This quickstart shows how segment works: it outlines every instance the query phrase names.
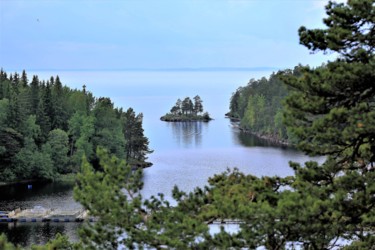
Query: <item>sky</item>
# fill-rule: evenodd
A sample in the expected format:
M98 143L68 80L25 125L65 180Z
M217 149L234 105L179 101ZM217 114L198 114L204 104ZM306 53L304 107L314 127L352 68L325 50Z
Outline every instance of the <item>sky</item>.
M133 69L171 69L194 68L262 68L282 69L294 67L298 64L317 66L335 56L321 53L312 54L306 48L299 44L298 29L302 25L308 28L324 28L322 20L325 16L324 6L327 0L199 0L137 0L63 0L0 0L0 66L5 70L110 70Z

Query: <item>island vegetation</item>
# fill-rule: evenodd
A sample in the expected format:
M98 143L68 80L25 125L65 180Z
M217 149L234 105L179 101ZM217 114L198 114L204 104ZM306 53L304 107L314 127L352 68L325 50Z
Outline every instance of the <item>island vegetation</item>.
M285 74L283 81L290 89L284 103L283 114L285 125L298 140L298 148L311 155L321 155L327 157L323 164L311 161L304 164L290 163L295 175L286 177L272 176L258 177L244 174L235 169L214 176L208 180L208 186L186 193L175 187L172 193L176 202L174 206L161 195L144 200L140 192L142 185L142 168L135 171L124 161L99 147L96 154L101 171L95 170L95 165L83 159L82 171L78 176L78 183L74 191L74 197L99 220L95 223L87 223L80 232L81 242L71 243L61 236L45 245L33 249L51 249L50 247L72 249L164 248L179 249L254 249L261 247L268 249L372 249L375 244L375 166L375 88L374 23L375 9L373 0L350 1L346 4L329 2L327 6L326 29L299 29L300 42L312 51L336 52L340 55L338 59L316 68L300 67L301 75ZM228 232L222 227L216 235L209 232L210 221L235 219L241 222L237 232ZM0 237L0 246L17 249L4 238Z
M182 102L180 98L177 100L175 105L171 108L170 113L168 113L160 118L162 121L175 122L198 121L202 121L207 122L211 120L212 120L208 112L202 113L204 112L203 103L203 102L199 95L197 95L193 98L194 102L188 97L186 97Z
M142 167L151 165L146 162L147 156L151 151L148 147L149 141L144 135L142 125L142 114L136 114L131 107L125 111L121 108L116 108L109 98L102 97L96 98L83 86L82 90L72 89L62 85L59 76L53 77L46 81L39 80L38 76L34 75L30 84L26 72L9 74L1 69L0 74L0 182L7 183L25 180L55 180L61 175L78 172L84 155L97 169L100 167L94 150L99 146L104 147L117 157L126 160L130 165Z

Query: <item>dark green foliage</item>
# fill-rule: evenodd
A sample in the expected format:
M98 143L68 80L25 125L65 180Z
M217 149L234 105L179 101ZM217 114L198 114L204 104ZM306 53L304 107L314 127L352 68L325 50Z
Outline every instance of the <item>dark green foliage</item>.
M286 100L285 121L293 135L297 137L299 148L312 155L327 155L328 159L322 166L314 166L302 168L294 166L296 173L301 177L298 181L311 183L308 190L316 190L321 193L317 198L328 204L326 210L332 210L325 217L330 225L337 228L335 234L351 240L359 240L355 245L367 244L371 239L367 236L374 233L374 224L375 190L374 183L375 171L374 167L375 157L375 93L374 89L375 75L375 60L373 48L375 47L374 33L375 7L374 1L348 1L347 5L331 3L327 5L327 12L330 16L324 20L329 29L323 30L312 30L300 29L301 42L313 50L334 51L340 53L340 58L323 66L313 69L306 67L301 68L302 76L296 77L289 75L285 76L285 81L291 88L291 94ZM318 220L321 224L326 221Z
M369 150L374 144L375 136L374 132L375 124L374 96L375 92L373 86L375 75L375 63L364 64L357 62L348 63L341 60L328 63L327 65L313 69L306 67L302 69L303 77L298 78L292 77L288 77L286 81L293 89L292 93L285 102L288 109L285 113L285 121L292 129L293 134L299 138L300 142L299 144L302 149L311 154L340 154L351 149L353 157L361 155L361 145L369 143Z
M153 151L148 148L149 143L148 138L144 136L143 132L142 123L143 117L142 113L136 115L133 109L129 108L125 113L122 113L123 127L123 132L126 140L125 145L125 157L126 161L130 163L135 162L143 162L148 158L145 156Z
M102 98L96 99L84 87L83 91L69 89L68 87L63 87L59 77L52 77L46 82L40 82L37 76L34 76L29 86L26 72L24 70L20 78L16 72L8 78L6 73L1 69L0 77L0 180L6 182L27 179L42 179L53 180L60 174L74 173L78 171L83 157L85 154L92 163L96 163L94 152L96 147L101 146L106 148L120 158L125 158L125 144L127 138L123 131L128 130L136 131L135 140L132 150L132 157L137 160L137 165L141 166L146 158L146 154L151 152L148 148L148 140L143 134L141 114L124 124L125 113L115 108L109 98Z
M51 131L50 130L48 138L47 143L51 148L51 157L54 161L54 164L55 172L62 173L66 173L71 171L67 171L68 155L69 148L68 147L68 134L64 131L59 129L55 129Z
M247 86L238 88L232 95L230 102L230 111L227 115L232 118L240 120L241 129L242 128L259 135L266 135L274 139L281 140L288 139L286 128L282 123L281 114L282 106L281 102L288 92L287 89L281 80L278 74L272 74L269 79L263 78L259 80L251 79ZM294 70L298 72L298 67Z
M30 95L31 109L31 113L36 115L38 107L39 103L39 96L40 88L38 76L34 75L32 81L30 85L31 91Z
M181 109L183 114L185 114L192 113L194 109L193 104L190 98L188 97L186 97L182 102L182 104Z
M125 159L125 139L122 128L121 124L121 120L117 116L116 112L114 109L113 104L109 98L99 98L96 103L93 113L95 120L94 126L95 128L95 132L93 136L92 141L94 148L98 146L102 146L108 149L118 157L121 159Z
M8 242L8 241L5 235L4 234L0 234L0 249L5 250L21 250L21 247L17 246L14 246L12 243Z
M27 75L25 70L23 70L21 78L22 87L25 88L26 88L28 84L28 80Z
M9 102L7 112L7 119L6 123L8 127L11 127L17 129L21 122L23 117L21 115L21 109L19 99L19 92L18 88L14 84L10 89Z
M76 250L83 249L81 248L83 247L78 244L74 244L70 242L69 241L67 236L64 236L59 233L57 233L54 238L55 239L50 240L46 245L41 246L35 245L31 247L31 250L69 250L78 249Z
M82 166L82 174L78 174L78 184L74 191L74 197L81 202L84 207L88 209L92 215L98 217L99 221L93 224L87 224L80 232L83 245L86 249L118 249L120 244L130 249L147 247L158 248L164 246L182 249L193 248L201 244L193 241L200 236L205 237L209 237L207 232L208 227L198 219L190 219L184 208L180 209L171 207L168 202L163 199L163 196L157 197L153 197L149 200L143 201L139 191L143 187L141 170L133 171L131 166L111 155L99 148L97 154L104 172L95 172L88 162L84 162ZM101 196L101 200L96 198Z
M186 97L182 102L179 98L175 104L176 105L171 108L170 113L168 113L160 118L163 121L170 121L174 122L183 121L209 121L213 119L209 116L208 112L206 112L202 115L199 113L202 113L204 109L203 106L202 102L203 102L199 95L198 95L194 97L194 104L192 101L189 97Z
M197 114L203 112L204 108L203 110L203 106L202 102L203 102L200 97L201 96L197 95L194 98L194 103L193 110L195 114Z
M374 161L375 135L374 131L375 125L375 91L373 86L375 79L375 60L374 53L375 41L374 37L375 17L375 10L374 1L367 0L365 1L349 1L347 5L331 3L326 6L329 17L323 20L329 28L325 30L307 30L302 26L300 30L301 42L313 50L334 51L340 54L340 58L323 66L313 69L306 67L301 68L302 77L298 78L289 76L285 78L286 82L294 90L286 102L287 111L284 116L286 122L300 141L299 146L308 153L313 154L334 155L355 160L363 159L362 168Z
M8 181L14 181L15 177L12 170L12 164L16 155L21 149L23 145L22 135L13 129L9 128L5 128L0 126L0 171L7 174L1 176L2 181L7 181L7 177L13 177Z
M93 158L94 149L91 141L95 131L94 124L95 119L92 115L88 116L76 112L70 119L68 123L69 127L68 134L70 135L69 150L69 154L71 157L71 166L81 166L82 157L85 155L87 159L92 160ZM76 167L72 167L75 172L79 169Z
M65 95L62 84L59 77L57 75L56 80L55 80L51 79L51 83L53 80L54 84L52 86L52 101L53 117L51 123L52 121L52 129L60 129L67 130L67 126L68 126L67 122L68 118L67 107L67 103L66 99L64 95Z
M365 63L369 63L373 58L375 40L374 17L375 15L374 0L349 0L347 4L331 2L326 6L326 10L328 17L323 20L328 29L315 29L309 30L304 27L299 28L300 42L302 44L312 51L322 51L326 52L331 51L337 52L343 56L348 62L357 61Z

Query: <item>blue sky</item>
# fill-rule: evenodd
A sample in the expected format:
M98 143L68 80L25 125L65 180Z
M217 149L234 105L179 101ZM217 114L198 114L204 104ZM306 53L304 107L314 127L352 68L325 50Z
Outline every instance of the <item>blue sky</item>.
M325 15L324 6L327 0L208 0L204 1L166 0L151 0L147 1L125 0L104 1L94 0L89 1L71 0L29 0L25 1L9 0L0 0L0 66L6 70L81 70L148 69L234 67L239 68L265 67L274 68L290 68L300 63L316 66L334 57L318 53L313 55L304 47L299 44L297 30L302 25L312 28L323 28L322 19Z

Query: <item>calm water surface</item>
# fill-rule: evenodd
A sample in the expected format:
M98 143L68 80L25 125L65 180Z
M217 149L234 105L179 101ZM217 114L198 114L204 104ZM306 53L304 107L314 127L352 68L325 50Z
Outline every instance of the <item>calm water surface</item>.
M116 106L126 108L133 107L136 112L143 112L145 133L150 141L150 147L156 151L148 157L154 165L144 171L144 188L142 193L146 198L161 192L171 199L171 191L174 185L178 185L182 190L190 191L197 186L204 186L208 178L216 173L220 173L229 168L237 167L243 172L259 176L268 175L277 175L284 176L291 175L292 171L288 166L289 161L303 162L309 159L296 150L271 144L238 131L229 120L224 118L224 114L228 111L228 105L231 94L237 88L246 84L250 78L256 78L269 75L270 72L180 72L152 71L142 72L120 71L110 72L31 72L39 75L39 79L47 79L52 75L59 74L62 83L74 88L80 88L84 83L95 96L108 96L113 100ZM35 206L42 206L48 208L72 209L80 207L72 198L72 186L68 184L54 183L45 184L35 183L32 190L28 190L26 184L21 184L5 187L0 187L0 210L12 210L18 207L23 208L31 208ZM77 236L75 232L80 224L70 223L60 224L56 223L34 224L30 223L14 224L0 223L0 233L5 232L11 241L25 246L35 243L44 243L58 232L67 234L72 240L76 240ZM204 108L216 119L208 123L201 122L195 123L167 123L159 120L160 116L167 112L174 105L177 98L194 97L198 93L204 101Z

